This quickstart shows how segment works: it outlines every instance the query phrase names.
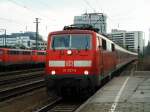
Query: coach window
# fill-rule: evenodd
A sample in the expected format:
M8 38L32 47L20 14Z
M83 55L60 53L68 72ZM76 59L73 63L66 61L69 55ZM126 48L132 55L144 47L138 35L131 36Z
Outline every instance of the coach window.
M102 47L105 51L107 49L106 42L106 40L102 39Z
M26 55L30 55L30 51L26 51Z
M15 51L8 51L8 54L13 55L17 54L16 53Z
M45 52L39 52L36 54L41 55L45 55Z
M25 51L25 55L29 55L29 52L27 51Z
M2 49L1 51L0 49L0 55L4 54L3 53Z
M112 51L115 51L115 45L113 44L111 44Z
M16 55L20 54L20 51L16 51Z
M22 54L25 55L28 53L25 51L24 50Z

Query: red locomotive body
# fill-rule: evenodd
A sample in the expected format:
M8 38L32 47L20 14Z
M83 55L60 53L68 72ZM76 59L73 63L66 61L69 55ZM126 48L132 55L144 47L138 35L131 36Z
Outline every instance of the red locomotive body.
M91 90L96 87L100 85L103 79L107 77L110 77L112 72L135 59L136 59L137 55L136 53L133 53L126 50L120 47L108 39L104 36L97 33L93 31L87 30L81 30L74 29L70 30L66 30L49 33L47 50L46 63L46 70L45 79L47 83L47 87L49 91L51 89L53 88L58 90L57 92L61 94L68 87L72 89L75 87L81 91L86 88L86 89Z

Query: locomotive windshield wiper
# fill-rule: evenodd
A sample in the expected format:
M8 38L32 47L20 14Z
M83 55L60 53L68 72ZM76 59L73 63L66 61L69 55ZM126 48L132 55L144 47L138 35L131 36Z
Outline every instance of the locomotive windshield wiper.
M85 50L88 50L89 49L88 45L89 47L88 40L85 47Z

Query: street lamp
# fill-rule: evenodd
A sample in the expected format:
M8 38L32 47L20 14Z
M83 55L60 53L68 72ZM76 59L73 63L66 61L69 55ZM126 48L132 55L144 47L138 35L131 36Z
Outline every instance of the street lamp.
M6 46L6 37L7 39L6 34L6 29L0 29L0 31L4 31L3 44L3 46Z

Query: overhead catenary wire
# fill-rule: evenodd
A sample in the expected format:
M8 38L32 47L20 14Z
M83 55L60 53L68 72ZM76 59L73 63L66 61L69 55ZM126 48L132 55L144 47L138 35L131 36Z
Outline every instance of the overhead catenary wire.
M25 11L29 12L31 16L32 15L33 16L34 14L35 19L38 15L38 18L42 19L44 22L42 23L44 26L44 23L46 27L47 25L47 24L53 21L55 21L55 20L44 15L40 13L36 10L32 8L31 8L25 4L21 1L11 0L6 0L9 2L23 9L25 9ZM20 27L21 26L25 25L25 31L27 31L27 27L28 25L27 24L32 25L31 24L31 22L33 19L30 21L30 24L26 21L20 20L22 21L18 20L20 21L16 20L13 19L0 17L0 21L7 21L5 22L13 23ZM43 2L40 2L40 6L41 4ZM26 23L26 26L25 24Z
M88 0L83 0L89 7L90 8L94 11L92 12L96 12L95 7L94 9Z
M7 23L14 24L19 27L21 27L25 24L23 22L19 22L16 20L11 19L7 18L4 18L0 17L0 24L2 20L3 24L5 20ZM7 25L3 26L6 27L6 26Z
M53 19L52 19L44 15L39 12L38 12L32 8L31 8L26 5L22 5L20 0L19 3L17 0L17 2L14 0L7 0L10 2L16 5L29 11L30 11L31 14L31 12L35 14L37 15L35 16L40 15L40 17L44 17L43 20L44 18L49 21L50 20L55 20Z

